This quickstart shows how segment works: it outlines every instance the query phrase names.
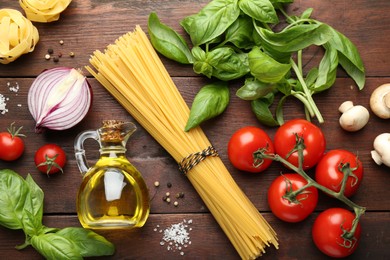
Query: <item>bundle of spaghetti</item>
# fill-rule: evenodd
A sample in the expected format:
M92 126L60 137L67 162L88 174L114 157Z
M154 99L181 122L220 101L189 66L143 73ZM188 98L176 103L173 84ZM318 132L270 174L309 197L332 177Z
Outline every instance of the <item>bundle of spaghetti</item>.
M160 144L179 164L179 168L183 171L235 248L242 259L254 259L266 252L265 248L272 245L278 249L276 233L235 182L200 126L187 132L183 131L189 116L189 108L180 93L141 27L137 26L133 32L128 32L117 39L114 44L108 45L104 52L96 50L90 58L90 66L85 67L115 98Z

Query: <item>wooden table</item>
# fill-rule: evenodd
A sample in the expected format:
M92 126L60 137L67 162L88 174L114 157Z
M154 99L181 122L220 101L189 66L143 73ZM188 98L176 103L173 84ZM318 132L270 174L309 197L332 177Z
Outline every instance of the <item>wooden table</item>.
M94 50L104 48L125 32L132 31L138 23L145 31L149 12L156 11L163 22L182 32L178 22L184 17L197 12L209 1L177 0L152 1L134 0L129 1L119 0L85 0L72 2L59 21L47 24L35 24L40 34L40 40L33 53L23 56L13 63L0 66L0 93L9 98L7 102L8 113L0 116L0 129L5 130L8 125L15 121L18 126L23 125L26 148L22 157L14 162L0 162L0 169L10 168L24 176L30 173L45 193L44 208L44 224L50 227L80 226L76 213L76 195L82 179L76 165L73 152L73 143L77 134L85 130L98 128L103 119L133 120L131 116L113 99L95 79L89 78L94 94L93 108L85 119L73 129L60 132L48 131L43 134L34 134L34 123L27 106L27 93L32 82L42 70L58 66L82 67L88 64L89 57ZM308 7L314 7L314 17L333 26L349 37L358 47L366 67L367 83L363 91L358 91L352 80L341 70L333 88L314 97L326 120L321 126L328 141L327 149L343 148L358 153L365 167L365 174L360 191L352 198L356 203L366 207L367 211L361 220L362 228L361 244L350 259L390 259L390 198L389 193L390 169L385 166L377 166L370 157L374 137L383 132L389 132L390 121L380 119L372 114L368 126L356 133L348 133L341 129L338 123L339 113L337 109L342 102L348 100L369 107L369 95L379 85L390 81L390 25L388 18L390 2L386 0L371 1L367 0L348 1L326 0L298 1L288 8L290 12L301 12ZM180 174L174 161L164 149L138 124L138 130L129 141L127 157L143 174L152 196L150 217L143 228L129 232L117 231L98 232L116 245L116 253L110 259L237 259L238 255L185 176ZM262 259L327 259L315 247L311 238L311 227L317 215L326 208L343 206L338 202L322 194L315 212L306 220L297 224L288 224L277 219L270 211L266 197L267 189L274 178L287 169L275 163L263 174L245 174L233 168L228 161L226 147L230 136L240 127L251 125L262 127L273 137L276 129L262 126L251 113L249 103L235 97L239 83L231 87L231 102L225 114L201 126L218 150L222 159L238 184L277 232L280 243L280 249L269 248ZM35 169L33 159L36 148L47 143L57 143L65 149L68 159L64 174L48 177ZM183 66L163 58L164 63L186 101L190 105L196 93L208 81L194 73L191 66ZM13 259L41 259L40 255L31 247L18 251L14 247L25 242L22 231L13 231L0 227L0 258ZM192 220L190 235L191 244L182 249L183 256L159 244L163 235L159 231L184 220ZM303 117L302 108L294 100L286 103L287 119ZM169 191L172 195L184 191L185 196L176 207L163 201L162 197ZM44 58L49 48L63 55L57 64ZM18 1L0 0L0 8L13 8L21 10ZM97 157L97 145L90 143L88 147L89 159L93 162ZM8 83L12 85L19 84L19 92L9 92ZM305 57L308 65L313 52ZM68 56L69 51L76 53L73 58ZM161 182L158 188L153 185L155 181ZM172 184L171 188L166 187L168 182Z

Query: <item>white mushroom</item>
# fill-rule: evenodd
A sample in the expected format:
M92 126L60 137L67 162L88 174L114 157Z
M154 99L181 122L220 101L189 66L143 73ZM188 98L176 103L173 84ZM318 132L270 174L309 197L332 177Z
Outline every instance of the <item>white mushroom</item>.
M370 105L371 109L375 115L376 114L379 117L385 119L389 119L390 117L390 83L388 83L380 86L373 91L370 98Z
M382 133L376 137L373 143L374 150L371 151L371 155L376 164L380 165L383 164L389 167L390 167L390 133Z
M342 114L340 117L339 121L340 125L344 130L352 132L357 131L361 129L368 123L369 117L369 112L364 106L358 105L354 106L352 101L345 101L340 105L339 110Z

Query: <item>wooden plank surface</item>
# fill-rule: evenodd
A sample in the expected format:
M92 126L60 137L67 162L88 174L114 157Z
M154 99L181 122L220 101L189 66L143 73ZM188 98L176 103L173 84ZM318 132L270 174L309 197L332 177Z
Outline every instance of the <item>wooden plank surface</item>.
M147 16L154 10L165 23L180 31L179 20L200 10L208 1L181 0L161 1L123 0L87 0L72 2L59 21L48 24L35 24L40 32L40 41L33 52L8 65L0 65L0 93L9 98L7 102L8 113L0 116L0 128L5 129L12 121L24 126L23 130L27 137L25 154L15 162L0 162L0 169L10 168L25 176L30 173L45 192L45 210L44 225L57 227L80 226L76 214L75 199L81 180L73 154L73 143L77 134L87 129L95 129L99 127L101 120L114 118L133 120L93 77L89 79L94 91L94 103L91 111L82 123L71 129L61 132L34 133L34 122L27 108L27 95L29 87L34 79L42 70L57 66L83 67L94 50L104 48L125 32L133 30L138 23L146 30ZM388 248L390 241L390 198L389 193L390 169L384 166L377 166L369 156L374 137L380 133L389 131L389 121L379 119L372 115L368 125L361 131L354 133L346 133L338 125L338 107L345 99L368 107L370 94L379 85L390 81L390 28L387 17L390 10L390 2L386 0L375 1L361 0L351 2L334 0L326 1L297 1L288 9L292 12L300 12L309 7L314 7L314 17L331 25L348 36L358 47L366 67L367 83L363 91L359 91L341 69L334 87L314 97L325 118L325 123L321 126L328 141L326 149L342 148L357 152L365 167L365 174L361 189L352 199L357 203L368 208L361 221L363 227L361 243L350 259L388 259L390 255ZM144 175L152 198L151 215L143 229L130 232L105 231L101 233L116 245L117 251L110 259L237 259L238 255L185 176L180 174L174 161L164 149L137 123L138 130L129 141L127 157ZM286 169L274 163L265 173L256 175L245 174L232 168L227 158L226 146L231 134L244 125L256 125L262 127L273 137L275 129L259 125L252 113L248 102L239 99L233 95L240 85L236 83L231 88L231 103L224 114L201 127L218 150L222 159L238 184L276 230L280 241L280 250L269 248L262 258L271 259L327 259L315 247L311 239L311 226L317 214L327 208L342 205L326 196L321 196L316 212L305 221L298 224L287 224L275 218L270 211L266 197L267 189L274 178ZM34 166L33 157L37 147L50 142L59 143L65 150L69 159L64 174L48 177L37 172ZM194 74L191 66L180 65L163 58L164 63L186 101L190 105L196 93L207 80ZM184 256L168 250L160 244L162 236L159 230L184 220L192 220L191 243L184 251ZM18 252L13 246L23 243L24 237L22 233L0 227L0 258L15 259L41 259L31 247ZM184 191L185 195L178 207L164 203L161 198L168 190L172 193ZM287 119L303 117L301 105L293 101L286 103ZM49 47L64 54L57 64L43 59ZM92 142L87 144L89 161L97 160L97 144ZM17 1L0 0L0 8L13 8L21 10ZM306 66L310 67L311 62L315 62L315 51L305 54ZM7 83L20 85L18 93L9 92ZM162 184L158 189L152 185L156 180ZM165 185L169 182L173 184L169 190ZM71 51L76 55L72 58L67 55ZM59 44L60 39L64 41L64 45Z

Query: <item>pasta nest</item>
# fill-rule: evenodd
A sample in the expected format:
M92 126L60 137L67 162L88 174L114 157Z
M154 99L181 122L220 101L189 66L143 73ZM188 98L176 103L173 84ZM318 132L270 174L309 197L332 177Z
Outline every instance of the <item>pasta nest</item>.
M12 9L0 9L0 63L7 64L15 60L22 55L33 51L35 47L39 40L39 34L37 28L29 20L24 17L22 13L16 10Z
M31 21L44 23L56 21L60 18L60 13L64 11L68 6L72 0L19 0L20 5L24 10L28 19Z

